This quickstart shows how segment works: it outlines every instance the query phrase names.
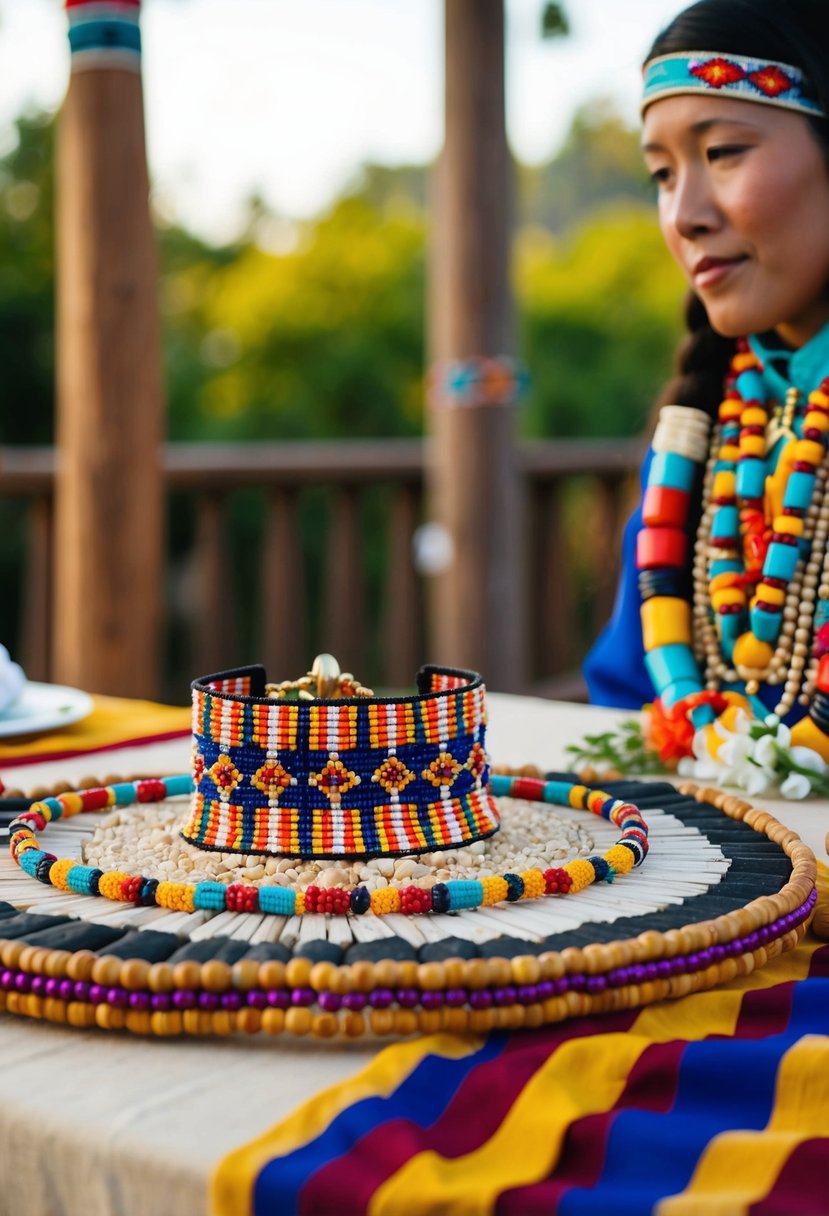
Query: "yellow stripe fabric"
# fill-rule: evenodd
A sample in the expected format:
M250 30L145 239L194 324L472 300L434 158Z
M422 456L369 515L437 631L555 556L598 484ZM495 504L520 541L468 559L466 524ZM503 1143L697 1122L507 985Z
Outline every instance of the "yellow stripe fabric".
M330 1087L301 1105L295 1113L254 1140L226 1156L219 1164L212 1177L210 1188L210 1216L241 1216L251 1210L253 1186L260 1171L272 1159L292 1151L319 1136L342 1111L365 1098L389 1095L430 1054L458 1059L480 1050L482 1038L438 1034L383 1049L371 1063L349 1080Z
M473 1152L457 1159L446 1159L431 1151L413 1157L376 1190L368 1209L370 1216L396 1216L411 1209L411 1195L417 1195L418 1212L447 1212L478 1216L492 1212L499 1193L511 1186L531 1183L546 1175L558 1157L564 1135L572 1120L609 1109L623 1092L628 1073L648 1045L646 1039L619 1033L566 1041L531 1078L492 1137ZM528 1138L527 1129L544 1126L545 1137Z
M658 1208L658 1216L744 1216L750 1205L769 1193L793 1150L805 1140L828 1135L827 1117L829 1113L829 1040L826 1036L806 1035L790 1048L781 1061L777 1079L774 1108L767 1128L760 1132L729 1132L716 1137L707 1147L686 1190L663 1201Z
M639 1014L629 1033L599 1035L563 1043L529 1082L494 1135L472 1153L449 1161L430 1151L414 1156L375 1192L369 1210L372 1216L392 1216L406 1209L406 1197L417 1193L419 1211L450 1210L476 1216L493 1212L499 1193L516 1186L532 1184L548 1175L558 1159L564 1134L572 1120L610 1110L622 1092L630 1070L650 1044L734 1033L744 993L807 977L811 955L820 943L813 943L778 958L763 970L736 980L723 988L648 1007ZM527 1128L543 1128L545 1136L528 1137Z

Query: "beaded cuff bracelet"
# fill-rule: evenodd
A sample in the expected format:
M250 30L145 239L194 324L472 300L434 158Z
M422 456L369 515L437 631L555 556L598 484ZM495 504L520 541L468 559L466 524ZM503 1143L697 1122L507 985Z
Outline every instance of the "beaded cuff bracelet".
M487 788L488 762L485 750L485 690L481 678L473 672L425 666L417 676L418 695L395 698L376 698L336 671L335 690L347 695L291 700L282 696L286 686L268 687L264 668L257 665L200 678L193 682L193 804L182 837L201 848L226 852L281 854L306 857L389 856L466 845L494 834L500 824L497 807Z

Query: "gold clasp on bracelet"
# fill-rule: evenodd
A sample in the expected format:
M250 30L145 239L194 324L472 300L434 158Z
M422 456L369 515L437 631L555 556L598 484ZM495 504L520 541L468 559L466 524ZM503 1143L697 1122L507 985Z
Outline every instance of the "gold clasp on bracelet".
M364 697L374 697L373 690L360 684L351 673L342 673L338 662L331 654L323 653L316 657L309 672L295 680L287 680L279 683L266 685L266 695L271 698L280 699L290 698L300 700L329 699Z

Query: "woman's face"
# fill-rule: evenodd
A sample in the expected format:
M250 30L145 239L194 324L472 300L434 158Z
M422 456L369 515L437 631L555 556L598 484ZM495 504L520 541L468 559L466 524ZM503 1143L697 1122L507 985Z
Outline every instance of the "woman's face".
M667 245L707 310L711 324L721 335L732 337L774 329L793 346L801 346L829 320L829 166L804 116L775 106L709 96L679 95L654 102L645 113L643 147L646 163L658 186L660 223Z

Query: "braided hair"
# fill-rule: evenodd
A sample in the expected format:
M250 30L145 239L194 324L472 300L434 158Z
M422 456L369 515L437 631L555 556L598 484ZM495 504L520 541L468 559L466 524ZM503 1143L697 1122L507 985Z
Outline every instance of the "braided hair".
M775 60L800 68L809 79L825 113L829 114L829 3L825 0L700 0L679 14L656 38L645 59L646 64L656 57L673 53L713 49L721 52ZM715 414L719 402L723 383L735 345L734 339L724 338L711 327L703 302L690 290L686 302L685 315L687 332L676 354L676 374L663 388L656 404L679 403ZM807 120L829 164L829 119L807 115Z

